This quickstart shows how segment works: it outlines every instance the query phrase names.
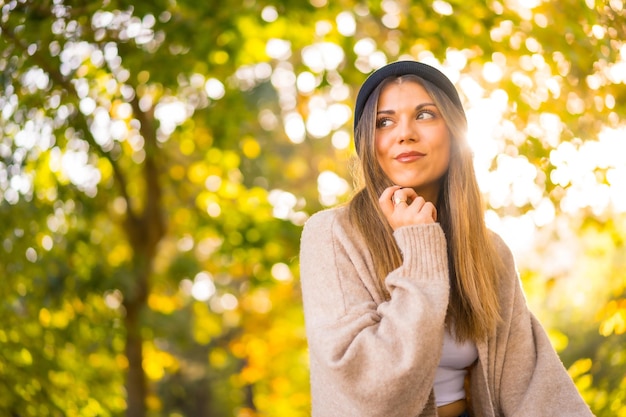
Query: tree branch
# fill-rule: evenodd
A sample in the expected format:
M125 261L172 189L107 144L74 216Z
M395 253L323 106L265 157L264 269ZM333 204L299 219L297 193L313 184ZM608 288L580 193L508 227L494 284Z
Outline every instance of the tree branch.
M122 171L117 162L110 153L105 151L98 145L89 128L88 122L85 116L78 110L68 117L68 121L73 121L77 123L80 131L84 133L84 138L91 147L101 156L108 160L112 167L115 180L118 185L121 196L126 201L128 209L128 216L135 217L127 190L127 181ZM53 83L65 90L72 97L74 102L78 103L80 99L73 83L67 78L56 68L50 65L38 48L31 56L33 62L48 74ZM28 56L28 46L6 25L0 21L0 28L4 39L9 41L13 45L22 52L24 56Z

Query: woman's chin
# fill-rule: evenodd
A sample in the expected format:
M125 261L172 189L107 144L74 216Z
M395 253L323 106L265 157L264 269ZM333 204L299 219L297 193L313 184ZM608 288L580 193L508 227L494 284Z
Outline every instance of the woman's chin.
M414 184L410 182L406 182L401 181L394 183L394 184L403 188L414 188L415 190L415 184Z

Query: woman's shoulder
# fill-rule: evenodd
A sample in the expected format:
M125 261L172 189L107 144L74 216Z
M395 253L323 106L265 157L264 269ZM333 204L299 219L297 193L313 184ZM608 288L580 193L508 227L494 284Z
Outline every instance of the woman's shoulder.
M353 248L363 246L363 239L358 230L350 221L349 205L342 205L332 208L323 210L315 213L305 222L301 237L301 245L309 247L318 247L322 245L330 244Z
M494 249L501 259L505 262L513 261L513 256L511 251L509 247L502 237L497 233L489 228L489 235Z
M497 265L499 278L498 280L501 293L501 298L504 300L513 297L520 283L517 267L513 253L503 238L496 232L489 230L494 254L497 258Z
M349 211L347 205L344 205L322 210L315 213L305 222L303 233L309 233L318 230L328 231L337 225L342 226L348 222Z

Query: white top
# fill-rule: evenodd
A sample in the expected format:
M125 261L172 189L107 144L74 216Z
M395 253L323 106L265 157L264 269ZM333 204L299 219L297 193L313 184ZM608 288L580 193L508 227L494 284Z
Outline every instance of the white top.
M436 372L434 386L435 398L437 407L445 405L461 399L465 398L464 382L467 372L466 368L473 364L478 357L478 352L474 342L465 342L459 345L447 329L444 336L443 350L439 365Z

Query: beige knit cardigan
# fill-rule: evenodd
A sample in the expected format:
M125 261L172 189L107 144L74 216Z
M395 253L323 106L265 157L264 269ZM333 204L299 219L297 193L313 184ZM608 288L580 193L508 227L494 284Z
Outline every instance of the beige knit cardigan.
M308 220L302 233L300 259L301 282L310 360L310 374L313 417L412 417L437 415L432 386L443 346L444 324L449 296L449 276L445 236L439 224L408 226L395 231L394 236L403 256L403 264L388 275L385 282L391 297L387 302L377 287L375 270L371 256L360 234L349 222L347 207L318 212ZM498 280L502 320L493 336L477 344L479 359L471 374L471 398L474 417L509 416L513 417L592 416L591 411L582 399L540 324L528 309L511 253L503 241L494 233L494 242L507 270Z

